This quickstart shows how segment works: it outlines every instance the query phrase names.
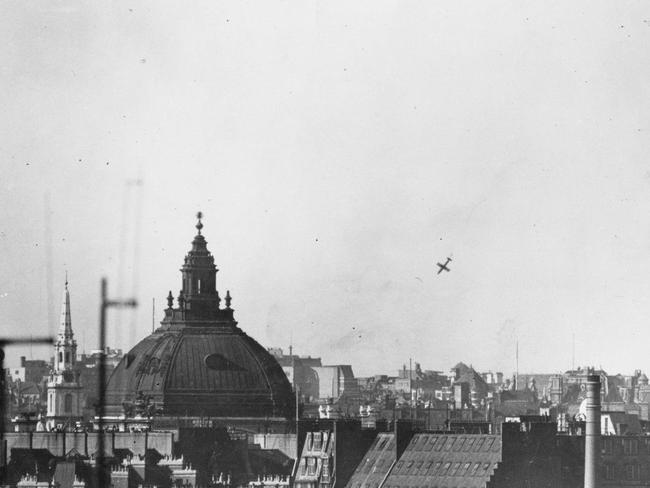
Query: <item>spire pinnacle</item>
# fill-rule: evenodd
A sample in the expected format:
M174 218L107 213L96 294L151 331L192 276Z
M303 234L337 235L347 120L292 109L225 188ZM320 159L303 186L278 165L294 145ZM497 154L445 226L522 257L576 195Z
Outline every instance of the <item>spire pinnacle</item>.
M198 234L201 235L201 230L203 227L201 220L203 217L203 215L201 211L198 211L196 215L198 221L195 227L198 229Z
M66 276L65 287L63 292L61 313L58 334L60 338L67 339L72 339L73 335L71 323L70 302L70 297L68 288L67 271Z

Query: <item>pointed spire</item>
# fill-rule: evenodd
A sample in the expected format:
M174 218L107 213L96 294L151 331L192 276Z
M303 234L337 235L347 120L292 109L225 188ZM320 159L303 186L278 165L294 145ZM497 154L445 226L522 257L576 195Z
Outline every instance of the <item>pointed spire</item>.
M60 323L58 331L58 337L66 339L72 339L73 335L71 323L70 303L70 299L68 287L67 272L66 273L66 277L65 286L63 294L62 305L60 319Z
M196 215L198 221L195 227L197 228L199 236L200 234L201 236L201 230L203 227L201 220L203 216L202 212L200 210Z

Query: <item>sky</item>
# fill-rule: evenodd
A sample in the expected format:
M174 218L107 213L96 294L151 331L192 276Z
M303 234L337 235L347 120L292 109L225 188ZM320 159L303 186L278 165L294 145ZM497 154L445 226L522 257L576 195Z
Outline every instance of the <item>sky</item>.
M108 344L128 350L160 321L167 292L180 290L180 267L194 235L197 210L205 213L203 234L219 268L218 289L230 290L240 327L266 347L293 347L297 354L322 357L326 364L351 364L357 376L394 373L411 358L425 369L447 370L461 360L482 371L514 372L517 341L520 372L560 372L576 365L599 365L611 373L649 370L647 346L650 311L650 65L650 4L640 1L340 1L102 2L4 0L0 6L0 169L0 331L5 338L55 333L67 270L74 329L80 352L97 348L100 278L108 278L110 298L137 297L139 308L109 312ZM10 347L6 364L17 365L19 355L48 358L49 348ZM449 257L451 271L437 275L437 264Z

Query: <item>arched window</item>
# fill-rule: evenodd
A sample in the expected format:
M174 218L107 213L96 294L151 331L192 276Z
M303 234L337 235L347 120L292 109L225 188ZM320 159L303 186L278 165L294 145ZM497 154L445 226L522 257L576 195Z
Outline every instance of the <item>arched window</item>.
M69 393L65 395L64 402L64 412L67 413L71 413L72 411L72 395Z
M63 354L60 350L58 354L59 359L59 363L62 363L63 361Z

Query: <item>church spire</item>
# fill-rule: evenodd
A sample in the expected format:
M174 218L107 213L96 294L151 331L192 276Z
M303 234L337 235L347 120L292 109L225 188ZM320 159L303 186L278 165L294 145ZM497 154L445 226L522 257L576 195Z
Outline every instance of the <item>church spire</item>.
M76 366L76 354L77 346L73 336L70 308L70 297L68 287L67 272L63 296L59 328L54 346L54 364L48 383L47 416L49 429L69 423L82 418L80 385L78 374L75 370Z
M73 336L71 321L70 304L70 299L68 287L67 271L66 276L65 286L63 294L62 305L60 319L60 323L58 331L59 340L72 340Z

